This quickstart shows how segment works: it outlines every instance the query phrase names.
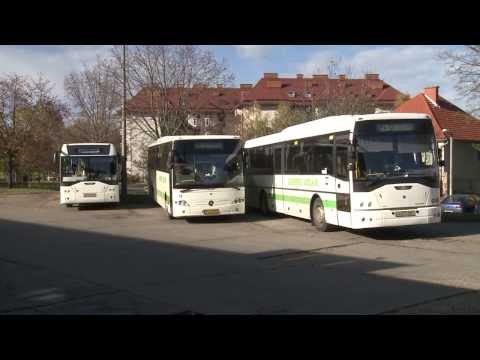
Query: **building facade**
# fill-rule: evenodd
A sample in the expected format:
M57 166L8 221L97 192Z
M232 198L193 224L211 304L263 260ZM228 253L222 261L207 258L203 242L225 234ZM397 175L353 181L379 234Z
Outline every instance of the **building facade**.
M188 104L188 116L189 132L197 134L227 134L242 135L244 127L254 118L258 116L269 124L275 117L281 104L288 104L296 106L313 106L317 109L332 100L344 96L349 96L353 99L363 96L370 99L380 111L392 111L398 98L403 94L379 78L379 74L367 74L362 78L349 79L344 74L331 79L328 75L314 75L309 78L300 73L293 77L281 77L276 73L264 73L263 77L255 84L242 84L238 87L225 87L220 84L214 87L198 86L189 89L179 88L161 92L150 89L143 89L127 103L127 141L129 145L127 161L127 173L145 178L145 154L146 145L154 141L156 136L162 136L155 128L153 118L162 106L168 105L173 112L186 100Z

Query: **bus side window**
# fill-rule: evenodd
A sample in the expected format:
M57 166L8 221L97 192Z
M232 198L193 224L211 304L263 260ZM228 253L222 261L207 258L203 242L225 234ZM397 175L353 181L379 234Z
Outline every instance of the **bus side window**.
M274 153L274 174L281 174L282 170L281 168L282 166L282 148L280 147L275 147L274 149L273 147Z
M296 141L295 143L290 143L286 145L287 149L286 162L286 173L293 174L298 174L306 172L305 161L305 153L304 153L300 142Z

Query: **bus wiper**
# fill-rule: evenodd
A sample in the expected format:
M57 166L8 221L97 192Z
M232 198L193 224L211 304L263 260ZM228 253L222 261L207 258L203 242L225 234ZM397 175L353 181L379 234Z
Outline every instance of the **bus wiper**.
M180 190L181 193L190 192L190 191L199 190L197 189L188 188L186 189Z

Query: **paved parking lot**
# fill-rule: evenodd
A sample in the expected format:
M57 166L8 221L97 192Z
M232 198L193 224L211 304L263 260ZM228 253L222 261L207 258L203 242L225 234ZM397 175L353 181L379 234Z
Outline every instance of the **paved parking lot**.
M480 224L475 222L454 222L405 228L368 231L339 231L328 233L319 233L307 221L281 216L265 217L255 212L236 218L215 218L192 220L169 220L163 210L139 195L127 206L104 206L80 209L58 206L58 193L21 195L0 194L0 314L170 314L189 313L212 314L313 314L448 313L480 313Z

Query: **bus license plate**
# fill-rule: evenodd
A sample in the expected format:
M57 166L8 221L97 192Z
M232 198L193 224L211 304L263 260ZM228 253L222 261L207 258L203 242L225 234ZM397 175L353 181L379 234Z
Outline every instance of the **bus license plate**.
M411 210L407 211L396 211L395 214L396 217L408 217L415 216L416 212L415 210Z
M217 209L206 209L208 210L203 210L203 214L206 215L219 215L220 213L221 212Z
M84 193L84 198L92 198L96 197L96 193Z

